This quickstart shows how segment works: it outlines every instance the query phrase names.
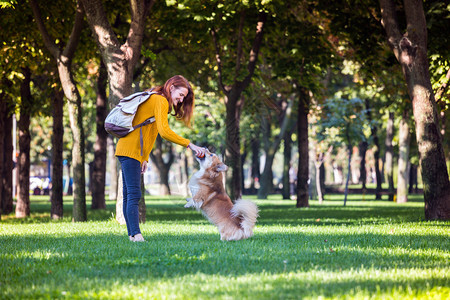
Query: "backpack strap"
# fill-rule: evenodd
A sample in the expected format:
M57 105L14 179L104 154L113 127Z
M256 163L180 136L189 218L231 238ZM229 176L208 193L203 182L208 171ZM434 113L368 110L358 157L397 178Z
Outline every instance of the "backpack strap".
M155 122L155 117L151 117L143 122L134 126L133 125L133 130L140 128L140 145L141 151L140 153L142 157L143 155L143 140L142 127L144 126L152 123Z

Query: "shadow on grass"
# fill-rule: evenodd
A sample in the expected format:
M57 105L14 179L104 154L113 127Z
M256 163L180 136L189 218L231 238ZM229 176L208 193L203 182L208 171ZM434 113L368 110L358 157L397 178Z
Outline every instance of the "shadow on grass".
M401 270L428 270L446 268L445 259L435 251L440 249L444 254L450 243L442 236L432 234L425 236L388 236L376 234L314 234L303 232L289 234L257 233L252 239L236 242L220 242L218 234L199 233L187 234L154 234L148 236L149 243L130 243L125 237L112 234L90 235L76 235L69 237L54 237L42 234L34 235L0 237L2 267L0 271L0 282L3 287L14 287L16 291L30 284L51 289L85 292L89 288L82 284L88 280L97 280L103 290L112 290L117 287L117 281L128 287L137 282L154 282L161 279L168 280L193 276L195 281L198 274L216 277L236 278L242 276L266 274L260 279L267 281L274 294L310 296L323 295L343 297L356 290L365 290L371 293L389 292L398 286L412 287L418 291L426 291L430 286L446 286L448 279L446 275L400 281L387 278L368 278L360 274L373 272L389 274ZM252 290L248 283L239 282L240 288ZM316 276L329 276L326 282ZM277 284L271 281L270 276L275 276ZM252 297L263 291L254 290ZM93 291L100 286L92 286Z

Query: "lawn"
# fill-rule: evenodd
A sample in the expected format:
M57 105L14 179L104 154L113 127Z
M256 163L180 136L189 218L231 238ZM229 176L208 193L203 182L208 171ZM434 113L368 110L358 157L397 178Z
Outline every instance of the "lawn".
M342 207L343 195L330 195L322 205L312 200L308 209L296 209L294 200L283 200L278 196L256 201L261 210L254 237L248 240L235 242L222 242L215 227L208 223L199 212L182 208L185 200L174 197L147 197L147 223L140 226L147 243L133 243L128 241L125 226L121 226L113 219L114 203L109 202L107 211L88 211L89 223L71 223L71 198L65 198L65 219L53 222L49 218L50 205L47 197L33 197L32 202L32 218L17 220L10 216L3 216L0 225L0 299L68 298L97 299L373 299L450 299L450 237L449 222L424 222L423 200L419 195L406 205L374 200L369 196L350 195L346 207Z

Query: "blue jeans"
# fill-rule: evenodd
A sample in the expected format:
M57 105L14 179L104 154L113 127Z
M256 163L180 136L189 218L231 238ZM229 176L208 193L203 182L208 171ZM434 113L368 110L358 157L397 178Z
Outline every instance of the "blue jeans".
M138 206L141 196L141 166L140 162L135 159L129 157L121 156L117 156L120 162L122 167L123 189L123 212L127 227L128 235L131 236L141 233L139 226L139 213Z

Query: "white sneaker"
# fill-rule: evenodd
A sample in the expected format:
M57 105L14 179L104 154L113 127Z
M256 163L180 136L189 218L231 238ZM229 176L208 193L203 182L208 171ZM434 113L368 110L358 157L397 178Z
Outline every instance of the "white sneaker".
M143 238L142 234L137 234L134 236L134 240L132 241L137 242L145 242L144 238Z

